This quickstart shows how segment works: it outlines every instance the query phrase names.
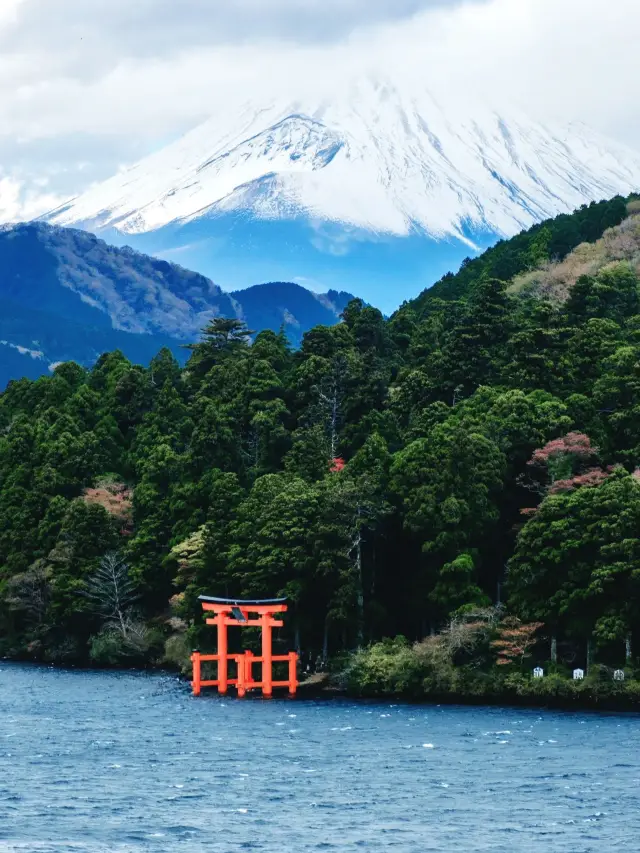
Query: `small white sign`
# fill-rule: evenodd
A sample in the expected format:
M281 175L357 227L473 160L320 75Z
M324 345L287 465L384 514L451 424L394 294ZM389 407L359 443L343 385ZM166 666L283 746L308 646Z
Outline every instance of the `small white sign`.
M618 669L614 671L614 675L613 676L615 681L624 681L625 677L625 674L623 670Z
M576 680L583 680L584 678L584 670L579 668L573 671L573 679Z
M536 678L541 678L544 676L544 672L542 668L540 667L536 667L533 671L533 677Z

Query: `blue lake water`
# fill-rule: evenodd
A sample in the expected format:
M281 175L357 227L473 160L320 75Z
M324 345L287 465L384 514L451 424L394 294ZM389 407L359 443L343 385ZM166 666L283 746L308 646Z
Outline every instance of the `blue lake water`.
M221 699L211 694L194 699L184 683L164 675L67 671L2 663L0 667L0 851L37 851L41 853L137 853L141 851L268 851L287 853L314 851L438 851L510 853L604 853L640 850L640 717L632 715L565 713L504 708L445 707L336 701Z

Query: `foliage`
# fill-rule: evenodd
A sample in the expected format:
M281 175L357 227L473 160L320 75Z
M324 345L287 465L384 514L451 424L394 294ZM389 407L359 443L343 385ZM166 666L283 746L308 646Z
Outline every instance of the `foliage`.
M92 488L84 488L83 495L85 502L89 505L96 504L103 507L109 514L115 517L122 526L121 531L122 535L128 535L131 530L133 512L132 511L132 491L123 483L106 480L99 482Z
M172 635L166 640L164 648L163 663L181 672L186 675L191 671L191 650L188 638L185 634L178 633Z
M497 636L492 643L492 647L497 651L497 665L507 665L516 662L523 663L533 644L536 632L543 627L543 623L539 622L529 623L523 623L515 617L507 617L499 626Z
M105 625L98 634L91 637L89 641L89 656L92 662L101 666L113 666L125 664L133 665L143 663L147 658L151 649L157 644L158 638L142 623L130 622L127 627L126 635L114 624Z
M619 467L598 486L548 495L520 533L509 566L509 585L512 606L527 619L542 620L576 638L587 639L603 617L616 616L617 639L621 641L635 626L638 615L640 573L637 568L640 555L640 485L635 478Z
M196 599L203 593L234 597L287 595L291 605L277 642L323 658L357 648L344 678L365 692L404 692L410 695L542 695L557 688L521 682L533 661L545 662L551 638L558 669L588 660L616 667L633 658L640 619L640 482L635 471L640 463L640 319L637 210L626 218L626 201L618 197L539 225L494 247L387 319L358 299L347 304L340 325L311 329L294 352L281 332L251 333L237 318L212 318L184 368L164 349L144 369L116 351L102 355L90 371L70 363L58 365L50 376L10 383L0 397L0 650L7 655L111 665L160 660L184 669L192 646L212 643Z
M477 258L465 261L457 274L447 274L428 291L424 291L415 302L418 309L425 310L433 298L452 300L465 296L472 283L482 278L494 277L507 281L547 260L564 258L581 243L592 243L601 237L606 230L620 224L627 214L627 201L619 196L611 200L583 206L573 214L562 215L538 224L513 238L501 241Z
M596 452L592 446L588 436L577 432L571 432L561 438L549 442L542 448L536 450L529 463L530 465L545 466L551 471L554 480L568 473L573 471L574 464L590 459Z

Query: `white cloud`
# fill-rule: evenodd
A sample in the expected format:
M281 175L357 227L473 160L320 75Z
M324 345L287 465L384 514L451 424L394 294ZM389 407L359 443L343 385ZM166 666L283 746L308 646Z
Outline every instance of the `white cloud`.
M2 0L0 7L0 27L5 27L9 25L15 25L18 21L18 14L20 5L25 0Z
M293 43L327 43L346 35L356 28L386 21L401 20L425 10L487 0L267 0L156 0L90 0L17 0L2 0L13 5L14 11L6 17L13 25L7 35L18 49L35 48L49 53L56 50L54 45L64 43L66 60L72 67L80 54L94 66L118 57L172 55L190 47L274 40L286 40ZM19 16L14 10L22 2Z
M67 198L50 192L46 189L47 179L37 178L28 183L7 175L0 175L0 223L6 223L30 220L39 216L61 204Z
M325 0L75 0L0 0L0 165L9 173L16 162L31 175L48 174L52 195L69 194L170 140L222 105L229 107L249 93L268 100L275 94L299 94L318 87L329 93L351 75L372 69L426 85L444 99L461 90L497 101L516 100L531 112L582 120L640 149L640 116L636 107L640 82L640 2L631 0ZM82 160L90 164L84 171L77 167Z
M34 350L24 346L15 344L11 342L4 340L0 340L0 345L4 345L16 350L23 355L29 355L32 359L37 360L44 358L44 353L39 350Z

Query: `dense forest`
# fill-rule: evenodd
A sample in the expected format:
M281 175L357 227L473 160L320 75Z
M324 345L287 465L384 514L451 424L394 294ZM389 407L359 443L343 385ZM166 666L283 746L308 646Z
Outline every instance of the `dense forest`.
M294 351L284 333L252 332L236 319L214 319L193 346L184 370L165 349L145 368L132 364L118 351L103 355L91 370L65 362L49 377L11 382L0 398L0 654L58 662L135 663L146 661L182 666L195 644L206 650L212 639L198 612L197 595L288 596L291 605L281 642L323 661L359 649L344 665L347 680L363 689L420 692L428 676L464 679L495 671L521 678L538 661L558 672L574 665L633 666L640 617L640 206L638 200L617 198L544 223L493 248L402 307L390 320L357 299L349 303L338 326L313 328Z

